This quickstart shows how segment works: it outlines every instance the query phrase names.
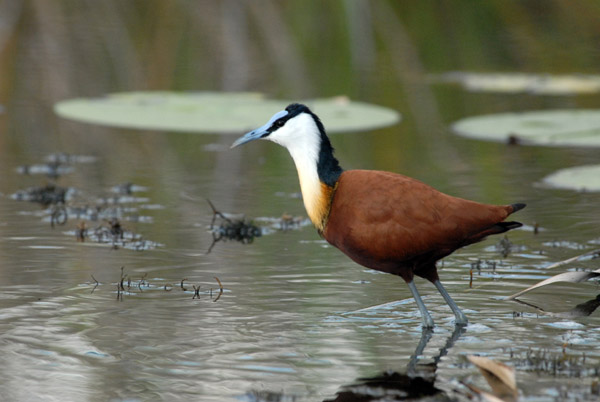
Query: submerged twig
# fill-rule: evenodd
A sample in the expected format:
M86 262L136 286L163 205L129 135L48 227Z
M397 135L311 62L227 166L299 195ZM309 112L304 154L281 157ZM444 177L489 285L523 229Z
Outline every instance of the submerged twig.
M55 206L54 207L50 218L51 226L53 229L55 225L56 224L63 226L68 220L68 216L67 211L63 204L59 204Z
M87 236L87 227L85 221L80 221L77 226L75 233L77 241L80 242L84 242Z
M95 281L95 285L91 292L89 293L93 293L95 290L99 285L99 283L93 275L91 275L91 278Z
M215 276L214 278L217 282L219 285L220 291L216 298L212 301L214 302L218 301L223 293L223 286L221 282L218 277Z
M125 289L123 283L125 278L124 273L124 266L122 266L121 269L121 275L120 280L117 284L117 300L118 300L122 301L123 299L122 295Z
M143 286L147 286L150 287L150 283L146 280L148 273L143 274L136 284L130 275L125 272L125 267L121 265L120 272L120 279L116 282L117 294L117 300L123 301L123 295L127 292L135 292L135 286L143 293ZM167 282L155 286L152 288L161 289L168 292L173 290L178 285L175 285L171 282ZM214 277L218 284L219 288L219 292L213 302L217 302L224 292L224 288L219 278L218 277ZM201 286L192 285L194 293L192 299L200 299ZM182 291L186 291L189 289L184 284L189 278L184 278L180 280L179 285ZM90 275L94 283L94 287L91 291L92 294L101 284L93 275ZM210 298L212 299L212 287L210 290L205 292L210 294ZM128 293L132 295L136 293Z
M206 255L210 254L212 250L216 244L221 238L222 237L217 237L213 232L213 240L206 253Z
M124 266L122 266L121 269L121 276L119 286L120 286L120 290L122 291L126 290L124 288L124 281L127 276L127 275L124 274Z
M142 284L146 284L145 277L146 279L147 273L144 273L139 282L138 283L138 287L141 293L142 292L143 292L142 288Z
M217 216L221 217L221 218L230 223L231 223L231 220L224 215L224 214L217 210L212 202L208 199L206 199L206 200L210 206L213 212L213 217L211 221L210 229L212 230L214 228L214 224Z

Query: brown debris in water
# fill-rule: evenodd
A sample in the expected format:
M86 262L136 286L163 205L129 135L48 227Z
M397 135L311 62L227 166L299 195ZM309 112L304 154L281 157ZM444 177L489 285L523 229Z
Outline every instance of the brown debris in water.
M244 244L248 244L253 242L255 237L260 237L262 233L261 229L250 221L247 221L243 216L240 218L230 218L223 213L216 209L212 202L207 199L207 201L213 212L213 216L209 229L212 233L213 237L213 242L205 254L210 254L216 243L222 240L231 240L240 242ZM221 219L218 225L215 225L217 218Z
M58 185L52 183L39 187L31 187L25 190L21 190L13 194L12 198L18 201L26 201L38 203L45 207L52 205L64 204L68 200L67 192L73 192L74 190L58 186Z
M54 181L40 186L30 187L24 190L20 190L12 194L11 198L18 201L27 201L37 203L45 208L43 220L49 221L52 228L66 225L71 218L78 221L76 227L65 234L74 236L78 242L92 241L110 244L113 249L122 248L127 248L140 251L159 247L158 243L143 239L141 235L126 230L120 222L127 220L138 222L150 222L151 218L147 216L140 216L135 203L146 202L147 198L133 197L131 193L147 189L129 182L115 186L110 190L117 195L106 197L88 197L79 190L69 187L61 187L56 182L63 174L73 172L75 163L87 163L95 161L95 157L57 153L46 156L46 164L18 167L17 172L24 174L45 174ZM95 228L88 228L90 222L103 222Z

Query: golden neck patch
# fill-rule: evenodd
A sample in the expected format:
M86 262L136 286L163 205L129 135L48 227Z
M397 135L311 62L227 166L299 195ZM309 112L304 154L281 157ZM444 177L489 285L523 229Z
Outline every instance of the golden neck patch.
M312 222L320 234L323 231L326 225L330 210L333 197L335 191L335 187L331 187L319 181L319 187L317 193L307 197L303 191L303 196L306 210Z

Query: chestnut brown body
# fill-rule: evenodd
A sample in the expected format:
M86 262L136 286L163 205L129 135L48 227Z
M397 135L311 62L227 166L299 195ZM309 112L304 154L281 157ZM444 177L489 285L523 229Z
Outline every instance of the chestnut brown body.
M504 232L521 224L503 221L516 209L511 205L500 206L483 204L447 195L417 180L398 174L387 172L363 170L348 170L340 175L332 200L328 220L322 234L327 241L338 248L356 262L366 267L400 276L408 282L416 275L432 281L438 280L435 262L460 248L479 241L489 235Z

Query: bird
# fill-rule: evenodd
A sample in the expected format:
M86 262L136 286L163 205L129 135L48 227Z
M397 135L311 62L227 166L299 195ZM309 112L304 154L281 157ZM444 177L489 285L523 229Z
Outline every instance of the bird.
M304 104L293 103L272 116L266 124L243 135L232 144L231 148L259 139L268 140L287 148L296 166L304 205L310 219L322 237L357 263L371 269L399 276L406 282L420 312L423 329L434 328L434 322L413 282L416 275L433 283L454 314L456 326L467 326L468 320L441 283L435 263L460 248L480 241L488 236L503 233L523 225L519 222L504 220L511 214L524 208L526 204L489 205L445 194L418 180L401 174L374 170L343 170L334 154L334 149L319 117Z

